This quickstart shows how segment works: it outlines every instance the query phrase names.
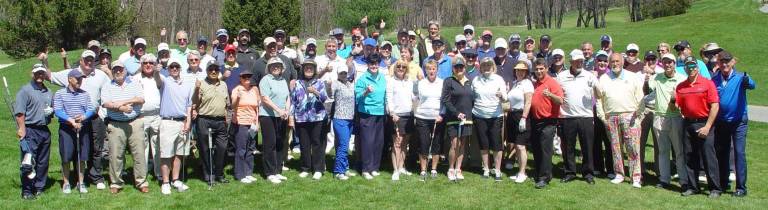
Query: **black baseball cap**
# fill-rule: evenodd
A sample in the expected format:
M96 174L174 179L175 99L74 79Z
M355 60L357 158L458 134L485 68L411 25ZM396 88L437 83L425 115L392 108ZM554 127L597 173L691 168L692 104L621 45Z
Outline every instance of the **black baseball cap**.
M651 50L649 51L647 51L644 56L645 59L654 58L654 59L658 57L655 51Z
M378 64L381 60L381 58L379 54L378 53L374 53L372 54L371 54L366 58L367 64Z
M440 39L434 39L436 40L432 40L432 45L435 46L443 46L445 43Z
M682 40L678 42L677 43L674 47L675 50L677 51L681 51L686 48L690 48L690 45L688 41L686 40Z
M550 41L551 41L551 37L549 35L545 34L540 37L540 41L545 41L543 40Z

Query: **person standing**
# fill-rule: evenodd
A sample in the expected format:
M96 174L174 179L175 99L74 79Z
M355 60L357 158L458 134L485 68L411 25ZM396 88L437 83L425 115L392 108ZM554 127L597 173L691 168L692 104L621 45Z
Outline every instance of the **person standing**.
M197 42L197 46L196 51L199 53L200 57L200 64L201 64L205 65L211 61L215 61L217 60L213 56L208 53L208 47L209 41L207 37L205 36L199 36ZM219 65L217 64L217 66L221 66Z
M715 147L719 163L721 186L725 192L729 187L729 179L725 178L728 174L730 153L733 152L735 157L736 189L732 196L742 197L747 195L747 191L746 182L747 178L746 149L746 136L748 129L747 101L746 94L747 90L753 90L757 87L755 81L745 72L738 71L734 68L738 60L733 57L728 51L721 51L718 55L717 67L719 70L712 79L717 88L720 101L720 107L718 116L715 122L715 135L716 143ZM731 151L731 144L733 144L733 151Z
M255 49L250 47L251 36L251 32L247 29L240 29L238 33L237 40L237 47L236 60L241 70L246 70L250 71L256 75L255 63L261 57L260 53ZM263 47L267 50L267 45ZM258 85L258 83L254 83L253 85Z
M193 110L197 110L198 114L197 119L197 128L198 146L202 163L203 178L207 183L212 184L214 180L219 183L229 183L224 174L225 157L228 145L227 137L228 133L226 118L227 108L230 104L229 94L227 84L220 79L220 68L212 58L206 64L205 70L208 76L203 80L197 80L192 98Z
M260 93L258 87L251 84L252 71L247 70L239 71L238 77L240 81L238 85L233 89L231 96L233 111L233 125L236 129L234 140L235 155L234 160L234 177L242 183L249 184L257 180L253 175L254 154L248 150L256 143L257 139L256 133L260 130L259 117Z
M121 190L125 182L121 175L124 169L125 159L125 150L129 148L133 161L133 169L134 185L141 193L149 193L148 185L146 178L147 171L145 149L148 143L144 141L143 131L144 123L139 114L144 100L144 95L142 86L130 79L125 68L121 62L117 61L112 64L112 70L113 80L102 88L101 99L102 105L106 110L106 119L110 156L109 167L110 183L110 192L115 195Z
M394 125L392 135L393 142L392 149L392 159L393 169L392 180L398 182L400 175L411 175L405 168L405 160L410 138L410 133L413 133L414 124L413 117L414 82L408 75L410 75L409 63L404 61L398 61L392 66L394 71L387 80L386 93L386 109Z
M474 101L472 111L474 127L478 136L479 144L483 166L483 178L490 178L490 173L493 172L495 181L502 181L501 165L504 146L501 139L502 129L502 102L506 101L504 94L507 86L503 78L496 73L496 65L491 57L487 57L481 60L480 69L481 75L471 81ZM494 166L490 171L489 151L493 157Z
M317 64L312 60L305 60L302 66L302 73L301 73L295 89L291 92L291 105L294 109L292 114L296 122L296 129L297 135L300 139L301 159L301 173L298 175L303 178L308 176L310 171L314 172L311 179L317 180L321 179L325 170L325 164L326 134L323 133L326 120L327 112L324 103L327 99L326 83L317 77Z
M357 80L355 84L355 92L356 110L359 115L358 130L361 149L362 173L364 178L368 180L373 180L374 176L378 176L384 143L384 128L385 114L386 92L387 81L385 75L379 71L380 56L375 53L368 56L367 61L368 69Z
M216 64L220 66L221 67L224 67L226 59L226 48L229 44L229 38L228 31L227 30L222 28L223 29L219 29L214 33L216 34L216 38L211 55L215 60ZM223 72L223 68L222 69Z
M141 64L141 57L145 55L147 44L146 40L142 38L138 38L134 40L133 48L131 48L133 52L132 56L120 61L124 65L126 70L129 75L134 75L140 70Z
M157 58L152 54L147 54L141 57L142 67L139 74L134 75L129 79L141 86L142 91L145 95L143 96L144 102L141 107L140 114L143 121L143 136L145 144L145 160L149 163L151 155L153 174L156 179L161 180L161 171L160 167L161 163L159 145L158 139L160 122L161 120L159 115L160 103L161 99L160 90L155 81L155 71L159 71L163 68L156 63ZM147 168L147 173L149 170L149 164L146 164Z
M449 181L454 181L463 180L464 178L461 168L464 157L466 145L469 138L472 134L473 116L472 111L474 99L472 89L472 81L465 77L465 62L463 58L455 58L452 63L453 67L452 76L448 77L443 83L441 99L441 110L445 110L444 113L447 129L447 135L450 140L450 148L448 156L449 168L447 174Z
M35 173L34 178L29 178L27 174L20 173L21 181L21 190L22 198L27 200L34 199L42 194L46 185L47 180L50 152L51 135L47 125L50 123L53 112L51 104L53 98L50 90L44 83L46 76L46 68L41 64L34 64L32 71L32 78L30 82L21 87L19 91L16 95L16 100L13 108L13 112L17 126L17 134L22 152L24 141L33 155L31 159L35 163L32 169Z
M182 30L177 32L175 37L177 42L176 41L178 48L170 49L170 56L175 59L181 61L185 60L188 56L190 52L197 51L195 50L191 50L186 46L189 44L188 33ZM180 64L183 72L185 70L189 68L189 64L185 62L181 62Z
M700 75L696 59L692 57L686 57L684 60L686 67L687 79L678 85L675 90L675 104L680 108L684 119L683 128L686 134L687 140L683 140L686 156L685 160L687 165L687 177L679 177L687 180L688 185L682 187L683 191L682 196L688 196L699 193L700 189L698 185L698 175L701 170L702 163L703 163L710 191L709 198L718 198L722 191L722 187L719 174L719 166L715 148L715 138L713 126L719 111L719 98L716 87L713 82Z
M437 177L437 165L440 159L439 157L440 153L441 143L444 126L441 124L442 120L440 113L440 99L442 92L443 80L437 79L437 62L431 61L424 66L427 67L427 75L426 79L418 81L414 89L417 100L414 112L415 118L415 125L417 132L419 143L419 160L421 172L420 177L420 181L426 181L427 175L427 160L431 154L431 169L430 174L433 179Z
M446 79L451 76L452 68L452 60L456 59L452 59L444 52L446 48L443 41L441 39L431 40L431 46L434 53L430 56L424 59L425 63L430 60L435 60L438 65L438 78L445 80ZM424 69L424 67L421 68Z
M526 148L530 136L529 127L530 121L528 118L531 106L531 101L534 90L533 84L530 79L528 60L520 61L515 65L515 80L510 82L510 86L509 91L505 94L510 104L510 110L507 115L506 131L510 132L507 136L507 141L511 143L516 152L519 166L519 172L514 176L510 176L510 179L515 180L516 183L522 183L527 179L526 170L528 154Z
M338 180L349 180L347 169L349 168L348 153L354 125L355 109L355 93L353 81L347 74L349 68L339 68L337 74L336 79L331 86L331 93L334 103L331 110L332 122L332 126L336 142L335 155L335 162L333 172Z
M531 149L534 156L534 174L535 188L540 189L545 188L549 183L552 177L552 168L553 142L557 123L560 112L560 106L563 102L563 90L554 78L549 76L547 68L547 62L545 58L537 58L534 62L535 69L534 74L536 81L534 84L534 92L532 96L531 109L532 117L531 144Z
M262 133L264 174L271 183L278 184L287 179L287 177L281 175L284 158L287 154L287 146L285 140L289 123L288 118L292 112L289 88L288 83L282 75L285 68L283 60L277 57L271 57L265 67L269 70L269 74L263 77L259 83L259 88L262 104L259 109L259 122ZM275 49L270 49L271 53ZM253 83L253 77L251 82Z
M59 152L61 156L63 182L61 191L65 194L71 193L70 174L70 164L74 163L77 174L77 183L76 187L80 193L88 193L87 189L84 183L84 174L85 170L82 168L88 160L91 143L91 132L90 119L95 115L95 107L90 102L90 97L85 90L81 89L85 75L79 71L69 71L67 87L59 90L54 94L53 103L54 112L60 123L59 132Z

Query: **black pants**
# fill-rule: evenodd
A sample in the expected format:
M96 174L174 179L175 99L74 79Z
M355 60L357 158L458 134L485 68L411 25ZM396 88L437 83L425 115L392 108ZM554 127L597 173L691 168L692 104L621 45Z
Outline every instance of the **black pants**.
M684 190L691 189L696 190L700 190L698 183L698 174L702 169L699 164L703 159L704 165L703 171L705 171L710 191L717 191L722 192L721 184L719 174L718 162L715 150L714 125L710 130L708 134L705 138L700 138L698 135L697 130L705 126L706 119L692 120L686 119L684 122L684 127L686 136L686 140L683 140L686 161L687 175L687 179L680 178L680 183L683 189Z
M552 177L552 165L553 145L553 141L557 124L557 119L534 119L533 122L532 133L530 143L532 152L534 156L534 174L536 181L542 181L549 182Z
M604 172L608 174L615 174L613 167L613 156L610 142L607 135L606 125L596 117L593 119L594 123L594 136L595 138L592 151L593 151L594 172Z
M356 138L356 144L360 146L360 150L362 166L362 172L368 172L379 171L381 163L384 144L384 132L385 116L381 115L371 115L360 113L359 124L358 126L359 130L359 134Z
M296 131L301 143L299 144L301 152L301 172L323 172L325 169L325 161L326 135L323 135L324 125L325 121L320 121L316 122L302 122L296 123Z
M561 144L565 166L564 171L566 175L576 175L576 160L575 156L576 138L578 137L580 148L581 148L582 162L581 172L583 177L587 178L593 176L592 172L594 170L592 158L593 154L592 150L594 141L594 118L590 117L583 117L579 118L566 118L562 119L563 137Z
M28 178L26 173L20 173L21 183L22 195L31 194L38 192L43 192L47 182L48 176L49 161L50 155L51 134L47 126L26 125L26 132L25 141L27 141L29 148L33 154L32 158L34 162L34 169L36 173L35 177L31 179ZM19 155L23 158L23 152Z
M479 145L480 150L503 151L503 146L501 140L502 117L498 117L496 118L475 118L473 123L477 131L477 134Z
M287 153L286 137L287 133L287 120L277 117L260 116L259 119L261 127L263 148L263 160L264 174L267 176L274 175L282 173L283 160Z
M202 162L203 177L205 181L209 181L215 177L224 177L223 171L225 162L225 158L228 145L228 134L227 125L224 118L218 119L200 116L197 123L198 129L197 128L198 141L197 141L200 151L200 155ZM211 141L214 145L209 145L209 128L211 132L210 134ZM211 169L213 163L213 173L214 177L210 177ZM215 145L212 155L211 153L210 155L211 147ZM211 158L213 162L211 163Z
M441 154L441 146L443 131L444 129L440 122L436 125L435 120L432 120L416 118L415 121L415 126L417 131L418 143L418 150L420 155L428 155L432 154L437 155Z
M104 183L104 178L102 174L104 163L109 163L109 153L108 148L105 143L106 137L106 126L103 120L97 116L94 116L91 120L90 124L92 127L91 133L92 138L90 156L91 156L88 161L88 167L86 175L89 180L93 183Z

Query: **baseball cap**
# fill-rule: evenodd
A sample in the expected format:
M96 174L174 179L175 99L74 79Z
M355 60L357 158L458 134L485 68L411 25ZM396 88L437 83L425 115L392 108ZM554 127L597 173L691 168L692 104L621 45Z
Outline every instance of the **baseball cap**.
M306 59L302 64L302 68L306 66L311 65L317 67L317 63L312 59Z
M485 35L492 36L493 36L492 32L489 30L484 30L482 34L482 36L487 36Z
M684 63L687 64L696 64L697 62L695 58L691 56L686 57L684 59Z
M274 32L274 36L281 35L285 36L286 34L286 32L282 29L276 29Z
M627 52L632 51L639 52L639 47L638 45L634 43L631 43L627 45L626 50Z
M100 53L100 55L107 54L111 56L112 55L111 50L110 50L107 48L102 48L100 51L99 55Z
M570 52L571 60L571 61L580 60L584 60L585 58L583 54L583 51L579 49L575 49Z
M515 42L520 43L521 39L520 35L516 33L514 34L513 34L509 37L509 41L510 43L514 43Z
M178 59L171 57L167 63L168 66L170 66L175 63L175 64L180 65L181 63Z
M160 43L157 48L158 49L158 53L159 52L164 50L169 51L170 49L168 44L163 42L164 43Z
M366 59L366 63L369 64L378 64L381 60L381 58L379 54L377 53L372 53L374 54L370 54Z
M707 43L705 47L705 51L711 51L722 50L717 43Z
M244 69L246 70L242 70L239 75L241 76L246 75L253 75L253 72L249 69Z
M526 42L530 41L535 42L535 39L531 36L527 36L525 40L525 42Z
M600 38L601 42L612 42L612 37L606 34L602 35Z
M674 48L676 51L680 51L686 48L690 48L690 45L688 41L686 40L682 40L676 43L674 47Z
M331 30L330 35L343 35L344 33L343 29L341 28L335 28Z
M134 45L134 46L138 46L140 44L144 45L146 48L147 44L147 43L145 39L141 38L137 38L136 40L135 38Z
M45 72L46 70L45 66L42 64L39 63L34 65L33 64L32 73L35 73L41 71Z
M218 29L216 32L216 37L225 36L229 37L228 36L228 31L225 29Z
M505 39L501 38L497 38L494 43L494 47L495 49L502 48L506 49L508 45Z
M417 36L417 35L414 31L410 30L408 32L409 37L410 36Z
M367 38L363 40L363 45L365 46L369 46L376 47L377 45L377 41L375 39L371 38Z
M81 58L91 57L94 58L96 57L94 52L90 50L86 50L81 53Z
M432 40L432 45L435 46L443 46L445 44L443 40L441 39L434 39L436 40Z
M224 51L225 53L230 52L236 52L236 46L235 48L234 44L227 44L224 49Z
M390 48L391 49L393 45L392 43L388 41L384 41L383 43L382 41L381 48L383 48L388 45Z
M465 49L462 51L461 52L462 55L467 56L472 55L477 56L477 50L473 48L468 48L470 49Z
M242 28L244 29L240 29L238 32L238 35L242 35L244 33L248 33L248 35L250 35L250 31L248 29Z
M462 35L456 35L455 38L455 43L458 43L463 41L466 42L466 36Z
M210 60L210 61L206 63L205 68L205 70L207 70L211 68L212 67L213 67L218 70L220 65L216 64L215 60Z
M88 42L87 47L88 48L90 48L94 46L98 47L102 47L100 46L100 42L96 40L92 40Z
M520 62L518 63L514 66L515 71L516 70L529 70L529 69L524 62Z
M720 51L722 52L718 53L719 59L724 60L732 60L733 58L733 56L727 51Z
M263 44L265 48L269 45L273 43L276 43L276 39L272 37L267 37L263 40Z
M408 36L408 30L404 28L403 28L399 30L397 34L398 38L400 36Z
M113 70L117 67L125 68L123 67L125 67L123 63L124 62L122 62L118 60L114 61L111 64L112 67L110 68ZM143 56L142 57L142 61L143 59L143 58L147 55Z
M209 41L207 37L206 36L202 36L202 35L198 37L198 43L205 42L207 44Z
M675 56L670 53L665 53L667 54L662 55L662 60L667 59L672 60L672 61L676 60Z
M595 58L598 60L607 60L608 58L608 53L606 51L602 50L601 50L597 52Z
M645 59L648 59L652 57L654 58L658 57L655 51L651 50L650 50L646 52L644 56Z
M558 48L559 49L554 49L552 52L552 56L554 56L559 55L564 57L564 52L563 50Z
M71 70L70 72L69 70L68 77L72 77L77 78L85 77L85 75L81 72L78 70Z
M268 67L274 64L281 64L279 65L284 66L283 62L280 58L276 57L273 57L269 59L267 65Z
M464 58L460 57L457 57L453 60L452 65L453 66L465 66L465 62Z
M472 32L473 34L475 30L474 26L470 25L466 25L463 27L463 31L471 30Z
M313 45L317 46L317 42L316 39L312 38L308 38L306 41L306 45L309 46L309 45Z
M540 41L546 41L544 40L548 41L551 41L551 37L548 35L545 34L540 37Z

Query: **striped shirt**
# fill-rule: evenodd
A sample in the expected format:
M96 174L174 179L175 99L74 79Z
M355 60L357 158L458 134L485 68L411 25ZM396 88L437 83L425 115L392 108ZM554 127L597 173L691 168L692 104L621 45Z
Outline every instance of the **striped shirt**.
M111 80L108 75L107 75L102 71L93 69L90 74L85 74L86 76L82 81L81 85L81 89L89 94L90 98L90 102L93 107L98 107L101 103L99 102L101 91L101 87L110 82ZM51 77L50 79L51 83L57 85L61 87L68 87L68 75L70 71L82 71L78 66L77 68L69 69L51 73Z
M126 77L126 78L122 85L117 84L114 80L102 88L101 99L102 103L105 104L116 101L120 101L129 100L135 97L143 98L144 96L143 88L136 82L131 81L130 77ZM141 112L142 104L133 104L131 112L123 112L111 109L107 109L107 117L112 120L126 122L135 119Z
M56 112L56 116L59 118L59 122L65 122L72 118L82 115L84 115L86 119L90 117L93 113L95 108L89 101L91 100L89 94L82 89L72 91L68 88L62 88L55 93L54 98L53 107Z

